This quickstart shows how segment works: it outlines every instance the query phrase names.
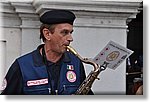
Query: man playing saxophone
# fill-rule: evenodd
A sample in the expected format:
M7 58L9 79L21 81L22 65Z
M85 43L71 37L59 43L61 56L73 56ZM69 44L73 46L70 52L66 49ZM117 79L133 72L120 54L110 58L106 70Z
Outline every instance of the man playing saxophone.
M56 95L70 95L75 93L79 87L86 77L84 67L81 60L73 54L71 52L67 51L67 48L73 40L72 35L71 35L73 31L73 23L76 17L75 16L71 11L65 10L53 10L45 13L40 17L40 22L41 20L42 24L40 28L40 36L44 43L44 44L38 46L37 49L31 52L16 59L14 63L11 66L5 77L4 82L2 86L2 90L3 90L1 94L6 95L30 95L28 94L35 95L49 95L47 94ZM87 93L90 94L94 94L91 90Z

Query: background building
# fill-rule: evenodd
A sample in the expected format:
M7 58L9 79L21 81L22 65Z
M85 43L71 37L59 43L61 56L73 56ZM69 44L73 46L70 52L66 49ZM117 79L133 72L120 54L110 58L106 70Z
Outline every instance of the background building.
M76 14L77 18L75 21L73 37L74 41L72 45L79 53L82 57L88 57L92 58L96 56L110 40L114 41L124 46L127 46L128 29L128 23L137 17L136 16L140 11L138 10L142 1L143 0L76 0L72 1L68 0L31 0L27 1L19 2L11 0L3 0L0 4L1 8L0 9L1 16L0 19L1 20L0 25L1 30L0 35L0 54L1 52L0 61L0 68L2 77L0 81L2 80L8 70L10 66L16 58L29 52L35 49L38 45L42 43L39 36L40 35L39 30L40 25L39 18L41 14L48 10L55 9L65 9L73 11ZM100 79L95 82L92 88L95 94L126 94L126 62L122 63L116 70L107 69L99 75ZM85 65L87 75L92 69L92 67L88 65Z

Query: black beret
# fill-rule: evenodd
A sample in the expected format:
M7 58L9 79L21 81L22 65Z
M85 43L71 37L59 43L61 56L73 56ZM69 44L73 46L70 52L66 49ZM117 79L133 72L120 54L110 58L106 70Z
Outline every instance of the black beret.
M40 21L44 24L52 24L65 23L69 23L69 24L73 25L73 23L76 17L75 17L74 13L70 12L72 11L64 10L52 10L47 12L46 12L40 17Z

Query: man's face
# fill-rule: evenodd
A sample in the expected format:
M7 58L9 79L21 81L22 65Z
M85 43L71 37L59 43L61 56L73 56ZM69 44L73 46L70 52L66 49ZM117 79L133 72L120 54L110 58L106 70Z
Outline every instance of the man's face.
M50 43L51 49L53 52L60 53L64 53L66 50L66 45L67 47L70 43L71 42L73 41L72 35L71 35L73 31L73 26L67 23L63 23L61 24L57 24L55 27L53 34L51 34L51 39L49 43Z

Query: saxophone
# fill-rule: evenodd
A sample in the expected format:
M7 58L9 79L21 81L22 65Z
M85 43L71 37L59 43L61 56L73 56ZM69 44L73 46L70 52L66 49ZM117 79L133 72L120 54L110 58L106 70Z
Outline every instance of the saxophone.
M93 65L94 69L94 71L93 69L81 84L75 93L75 95L87 95L90 90L92 86L94 81L96 80L94 79L98 79L99 80L98 76L100 72L106 69L107 65L107 63L104 63L104 64L100 66L96 63L91 60L87 59L88 58L83 58L77 53L75 49L70 46L67 46L67 49L76 56L83 62L87 64L89 64Z

